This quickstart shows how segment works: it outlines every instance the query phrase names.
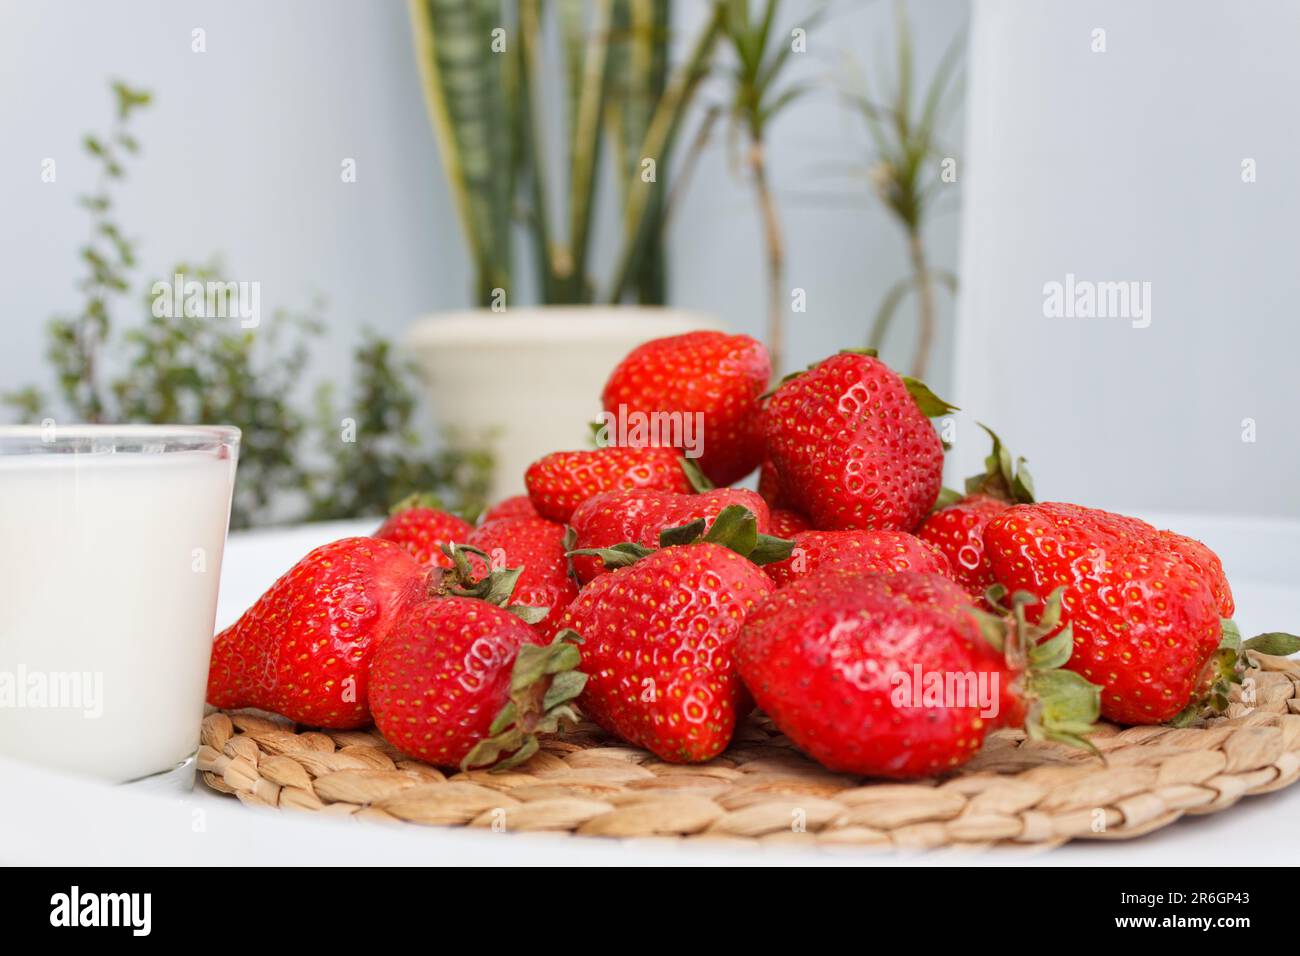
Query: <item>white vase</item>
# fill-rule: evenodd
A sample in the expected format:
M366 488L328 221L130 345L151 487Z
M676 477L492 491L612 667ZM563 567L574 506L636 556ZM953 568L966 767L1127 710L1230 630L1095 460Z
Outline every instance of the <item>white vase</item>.
M492 502L524 491L523 476L529 464L551 451L590 448L590 423L601 410L600 392L613 368L631 349L648 340L695 330L720 328L719 319L708 314L668 308L629 306L557 306L513 309L498 313L485 309L434 314L416 321L404 340L425 375L433 415L452 444L489 449L496 460L490 494Z

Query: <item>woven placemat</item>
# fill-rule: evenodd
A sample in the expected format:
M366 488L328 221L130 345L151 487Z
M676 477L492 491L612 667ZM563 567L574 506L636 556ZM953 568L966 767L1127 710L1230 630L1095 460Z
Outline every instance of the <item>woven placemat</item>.
M1253 664L1226 715L1191 728L1102 726L1093 739L1103 758L1003 730L961 771L942 779L904 784L874 782L830 772L804 757L762 716L746 721L724 755L704 765L672 765L612 738L588 722L561 737L548 738L530 761L506 772L449 773L404 757L374 731L312 731L264 714L214 712L204 719L198 764L206 785L256 807L298 810L371 821L605 836L922 849L1008 845L1051 847L1076 838L1125 840L1166 826L1184 815L1224 811L1244 796L1278 790L1300 779L1300 661L1253 654Z

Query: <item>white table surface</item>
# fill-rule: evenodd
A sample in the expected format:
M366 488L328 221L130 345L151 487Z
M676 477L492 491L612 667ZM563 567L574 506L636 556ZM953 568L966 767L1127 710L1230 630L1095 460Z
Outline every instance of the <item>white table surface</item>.
M1245 798L1227 812L1188 818L1134 841L1075 842L1047 853L1018 850L901 855L851 850L786 850L640 841L629 842L418 827L384 827L290 813L256 812L200 786L184 799L87 781L0 759L0 863L81 865L420 864L775 864L779 863L858 864L1164 865L1294 864L1300 861L1300 784L1269 795ZM1222 556L1234 589L1243 634L1300 628L1300 522L1148 515L1156 523L1203 539ZM227 625L280 574L316 544L374 529L376 521L320 524L231 536L224 563L218 627Z

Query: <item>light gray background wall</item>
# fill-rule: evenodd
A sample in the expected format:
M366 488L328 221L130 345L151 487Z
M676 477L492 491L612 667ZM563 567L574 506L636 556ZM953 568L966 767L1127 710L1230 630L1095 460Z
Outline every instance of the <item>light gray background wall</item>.
M1222 0L1056 4L977 0L971 42L964 200L959 392L962 404L996 424L1009 442L1032 456L1040 494L1123 509L1300 515L1300 379L1296 375L1297 301L1300 296L1295 227L1300 218L1300 136L1294 117L1300 79L1300 4L1270 0L1241 4ZM1067 272L1088 280L1135 280L1151 282L1151 325L1139 329L1123 318L1046 318L1043 284L1064 281ZM968 463L984 451L966 428L959 437L957 457ZM1257 181L1242 182L1242 160L1257 163ZM1093 30L1105 29L1106 52L1092 52ZM1254 419L1256 442L1243 442L1243 419Z
M960 188L965 202L964 307L959 381L953 383L952 336L945 334L931 382L1031 456L1043 491L1118 508L1179 508L1300 515L1300 437L1297 433L1295 226L1300 199L1294 92L1300 85L1300 6L1285 0L1062 4L978 0ZM138 122L145 150L122 194L120 218L141 244L143 280L180 259L222 252L234 277L262 281L264 310L325 294L331 303L319 374L338 375L356 330L365 322L395 336L420 312L467 303L465 258L415 76L404 5L399 2L76 0L44 4L0 1L0 130L0 324L0 388L39 375L46 317L75 306L76 255L87 226L75 202L95 171L79 149L81 134L107 123L109 75L155 91L156 103ZM809 311L792 328L791 366L861 341L883 290L905 270L900 236L863 187L828 171L863 161L866 136L826 91L794 108L775 128L772 163L790 244L789 284L808 290ZM757 334L762 327L761 242L749 190L716 147L700 171L672 238L673 300L717 312L735 329ZM1149 280L1154 284L1152 328L1043 318L1041 285L1070 271L1083 278ZM842 0L797 67L810 76L840 76L846 55L874 70L890 48L890 4ZM922 76L969 16L965 2L910 3ZM958 217L953 211L931 224L934 260L955 263ZM962 474L985 448L963 425L952 471ZM681 0L681 36L688 36L702 6ZM1241 158L1259 161L1258 183L1240 182ZM342 158L357 159L359 182L339 182ZM40 183L43 158L58 160L58 183ZM1090 53L1091 30L1107 29L1108 52ZM191 53L190 30L207 30L208 52ZM1258 422L1258 442L1241 443L1241 419ZM886 355L905 361L910 343L901 333Z
M80 152L81 133L107 125L110 105L105 79L113 75L155 92L155 105L139 116L138 132L145 149L122 192L120 219L136 238L150 282L178 259L222 252L233 278L261 281L263 311L326 294L332 326L321 364L325 374L338 374L354 331L365 322L396 336L420 312L469 304L466 260L418 85L404 3L295 0L202 3L171 0L75 0L46 4L5 0L0 6L0 61L9 77L0 88L0 125L7 145L0 153L0 309L7 342L0 354L0 385L29 380L41 362L43 323L52 312L76 306L72 285L86 224L75 197L89 188L94 168ZM774 129L771 162L789 243L789 284L807 290L808 313L793 317L790 365L802 365L844 345L861 345L881 294L906 269L901 235L865 186L866 133L839 104L833 86L851 59L876 72L878 55L892 55L891 4L842 0L796 64L802 76L824 80L823 89L788 112ZM676 304L715 311L737 330L760 335L764 312L761 238L749 185L731 170L721 141L706 156L672 236L672 298ZM927 75L968 16L965 2L912 3L919 69ZM933 224L932 255L939 264L955 265L956 202ZM688 41L705 8L701 0L678 0L679 43ZM343 157L356 158L359 181L344 185L339 174ZM56 184L40 182L40 162L47 156L58 160ZM950 370L945 346L930 376L941 385ZM191 29L206 29L207 53L191 53ZM910 359L909 331L902 327L890 348ZM792 25L809 3L786 3ZM945 300L941 315L946 326L954 309Z

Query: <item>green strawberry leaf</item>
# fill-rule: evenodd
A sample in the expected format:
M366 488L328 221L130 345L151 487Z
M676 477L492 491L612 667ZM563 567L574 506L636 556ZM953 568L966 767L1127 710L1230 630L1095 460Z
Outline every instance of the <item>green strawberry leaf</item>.
M546 617L550 610L549 606L544 607L515 604L509 604L504 609L529 625L540 622Z
M915 402L924 415L931 418L939 417L960 410L957 406L952 405L939 397L922 382L917 379L907 376L901 376L904 384Z
M508 568L490 574L487 580L488 586L486 594L481 598L491 604L504 607L512 596L516 585L523 570L522 566L515 568Z
M972 607L967 609L967 613L974 619L987 643L997 652L1001 654L1006 650L1007 627L1005 622L1002 618L977 608Z
M940 511L958 502L964 497L962 492L942 486L934 504L931 509L930 514Z
M508 611L527 623L536 623L546 616L551 608L509 603L524 567L495 569L491 568L491 556L482 550L468 545L449 543L441 547L442 552L453 562L452 569L434 568L429 575L430 596L441 597L447 595L480 599ZM478 577L469 555L478 556L488 569L486 576Z
M545 710L550 711L561 704L578 697L586 685L588 677L585 673L573 670L556 674L544 697L543 705Z
M526 761L540 749L540 743L536 736L531 734L525 735L519 729L513 729L504 736L511 742L522 737L522 743L515 752L505 759L495 764L492 769L497 772L503 772Z
M747 557L753 563L760 566L785 560L790 557L794 546L794 541L760 533L757 537L756 544Z
M1168 721L1166 725L1176 728L1185 728L1194 724L1199 717L1206 702L1202 700L1194 700L1181 711Z
M1169 723L1175 726L1185 726L1198 717L1207 706L1211 716L1224 714L1230 703L1231 685L1242 683L1246 668L1250 666L1247 652L1278 656L1288 656L1300 650L1300 637L1282 632L1269 632L1243 641L1239 628L1232 619L1221 619L1222 638L1219 646L1209 660L1209 672L1214 679L1204 697L1194 700Z
M1059 587L1047 597L1038 623L1029 624L1024 609L1040 602L1029 592L1018 591L1011 595L1012 623L1005 653L1008 664L1014 669L1025 671L1024 696L1030 704L1024 728L1031 738L1051 740L1098 752L1087 737L1100 715L1101 687L1090 682L1080 675L1064 668L1073 652L1073 628L1068 624L1057 634L1047 637L1060 622L1064 587ZM1000 601L1005 592L995 595Z
M709 524L706 518L697 518L687 524L666 529L659 535L659 547L664 548L705 542L723 546L759 565L782 560L790 556L794 542L758 532L756 516L742 505L727 505ZM629 566L655 550L630 542L615 545L611 548L580 549L568 551L568 555L587 555L600 557L608 569Z
M661 548L666 547L689 544L698 540L704 532L708 522L703 518L697 518L687 524L663 530L659 537L659 544Z
M716 487L704 473L695 460L683 456L679 461L681 467L692 487L696 493L702 493L712 490Z
M629 566L650 554L655 550L633 542L628 542L615 545L611 548L597 548L577 549L566 552L569 557L579 555L600 557L603 561L606 568L610 570Z
M721 545L743 556L748 556L757 544L757 523L754 514L741 505L729 505L718 514L702 541Z
M517 718L517 708L513 702L508 702L499 712L493 722L490 726L489 731L489 736L495 736L501 733L507 728L512 726Z
M1073 636L1072 627L1067 625L1054 637L1028 648L1028 657L1031 667L1052 670L1060 669L1070 659L1073 648Z
M1100 714L1101 687L1091 683L1073 671L1057 669L1030 673L1026 688L1033 699L1025 728L1031 738L1052 740L1097 752L1096 748L1086 738Z
M1221 618L1221 641L1219 646L1220 650L1225 648L1238 651L1242 648L1242 638L1239 628L1231 618Z
M1243 643L1243 647L1248 650L1271 656L1289 656L1300 651L1300 636L1284 632L1268 632L1251 638Z
M992 439L991 454L985 458L985 469L983 473L967 478L964 486L967 495L983 494L1011 503L1031 503L1035 502L1033 482L1026 466L1026 459L1022 457L1013 460L1011 454L996 433L985 424L976 422Z
M581 662L581 654L577 644L582 642L581 636L571 628L558 632L549 645L522 644L518 650L511 672L510 699L496 715L489 729L489 735L474 746L461 762L461 770L489 766L495 771L503 771L527 760L540 749L536 732L553 732L558 729L560 718L577 721L577 713L567 704L581 693L587 676L576 669Z

